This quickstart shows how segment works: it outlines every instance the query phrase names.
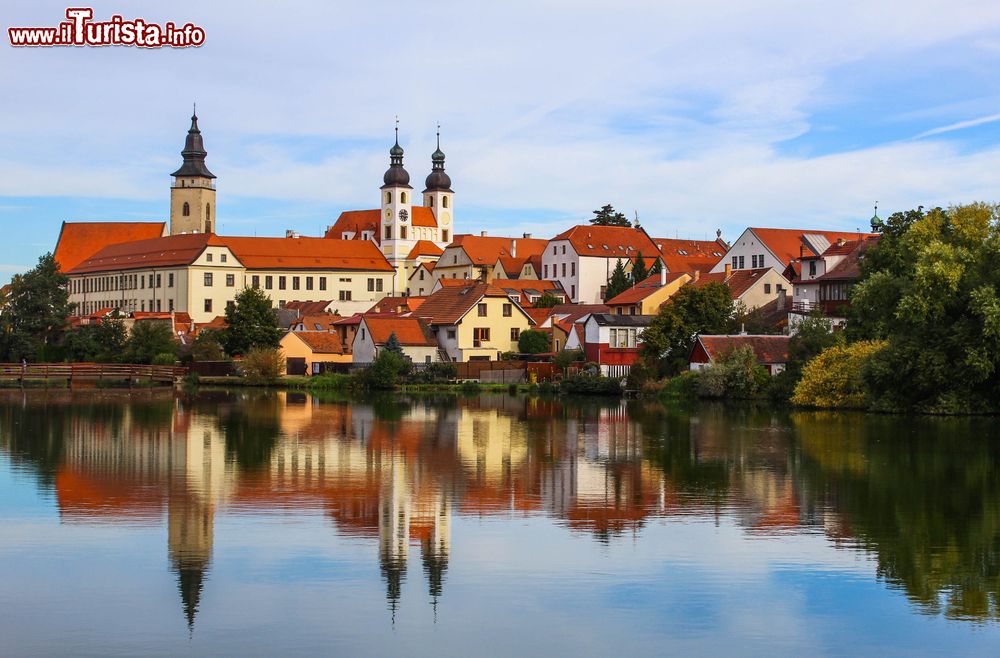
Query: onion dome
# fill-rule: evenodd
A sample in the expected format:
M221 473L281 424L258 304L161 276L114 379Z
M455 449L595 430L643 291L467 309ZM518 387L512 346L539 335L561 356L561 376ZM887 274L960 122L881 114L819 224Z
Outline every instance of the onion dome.
M445 155L440 148L440 134L438 130L437 141L437 148L432 154L432 170L425 180L425 188L424 193L437 191L452 192L451 187L451 179L445 171Z
M383 179L384 183L383 188L392 187L403 187L410 188L409 182L410 178L409 174L403 167L403 159L404 151L398 142L398 124L396 130L396 140L394 145L390 150L390 167L385 173Z
M183 164L179 169L170 175L176 177L188 177L217 178L206 168L205 161L207 154L204 148L203 139L198 125L196 111L191 118L191 124L185 142L185 146L182 152Z

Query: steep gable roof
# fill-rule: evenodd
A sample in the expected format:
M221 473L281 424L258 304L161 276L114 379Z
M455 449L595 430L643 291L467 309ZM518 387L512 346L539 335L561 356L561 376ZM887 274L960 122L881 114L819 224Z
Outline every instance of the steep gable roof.
M611 258L634 258L641 252L645 259L658 256L658 249L645 231L639 228L607 226L577 225L555 236L550 242L568 240L579 256L593 256Z
M73 269L105 247L114 244L162 237L166 229L166 222L63 222L53 255L63 273Z
M507 293L493 285L479 282L466 282L468 285L460 286L446 285L433 292L413 314L425 319L431 324L457 324L483 297L501 297L510 299ZM515 300L510 301L523 313L525 312ZM530 315L524 314L531 321Z
M313 315L322 315L328 313L328 307L333 303L332 300L319 300L311 301L293 300L285 302L283 308L286 310L295 310L300 316Z
M407 257L407 259L415 259L421 256L439 257L443 253L443 249L433 242L428 240L418 240L414 245Z
M849 246L851 247L842 260L829 271L818 277L813 281L853 281L859 279L861 275L860 266L866 251L876 244L879 238L875 235L855 243L846 243L838 248L843 249ZM841 254L846 253L842 250L835 253Z
M437 341L423 320L413 317L397 317L391 318L366 316L361 319L363 324L368 330L373 342L377 345L383 345L387 343L391 334L395 333L401 345L408 346L437 346Z
M862 239L871 235L856 232L821 231L793 229L759 228L751 227L750 229L757 237L771 252L778 259L786 266L794 259L811 255L819 255L838 240L850 241Z
M654 274L616 296L607 302L608 306L632 305L640 302L665 286L661 284L661 278L659 274ZM686 272L668 272L666 275L666 286L683 277L689 276Z
M313 315L304 315L292 321L291 326L294 327L301 324L303 328L302 331L333 331L335 322L341 319L341 316L328 313Z
M789 356L789 343L790 337L786 335L699 335L698 341L713 362L723 357L739 347L750 346L753 350L760 364L776 364L787 363Z
M298 338L311 349L314 353L331 354L344 354L344 348L340 336L335 333L316 331L306 331L302 332L292 332L294 336Z
M501 256L511 256L513 251L516 258L529 258L541 254L547 244L547 240L531 238L517 238L463 234L457 235L449 247L461 247L474 265L495 265Z

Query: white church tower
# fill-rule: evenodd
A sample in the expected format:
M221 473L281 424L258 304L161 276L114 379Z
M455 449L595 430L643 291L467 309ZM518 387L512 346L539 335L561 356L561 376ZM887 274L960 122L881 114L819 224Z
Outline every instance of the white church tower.
M440 148L440 124L437 133L437 147L432 156L432 170L425 180L425 189L423 193L424 206L432 209L437 225L437 233L435 241L444 249L454 238L452 217L454 192L451 188L451 179L445 171L445 155Z
M406 288L404 261L416 242L412 224L412 188L409 184L410 176L403 166L404 151L398 141L398 119L397 119L395 144L390 150L390 166L384 175L381 189L381 228L380 245L385 256L396 268L397 272L395 290L392 294L397 294Z

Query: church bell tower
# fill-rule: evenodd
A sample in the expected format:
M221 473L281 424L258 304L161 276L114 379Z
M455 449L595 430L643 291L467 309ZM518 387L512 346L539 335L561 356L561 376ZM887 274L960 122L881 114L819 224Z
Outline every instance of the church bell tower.
M216 197L215 181L216 176L209 171L205 164L206 153L196 113L191 116L191 124L182 153L183 165L172 174L174 181L171 187L170 235L185 233L213 233L215 227Z

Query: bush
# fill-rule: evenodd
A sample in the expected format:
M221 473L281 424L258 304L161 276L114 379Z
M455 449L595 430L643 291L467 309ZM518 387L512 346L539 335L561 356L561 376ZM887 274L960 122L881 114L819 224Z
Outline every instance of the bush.
M753 349L747 345L735 349L710 366L701 370L698 377L698 393L703 397L719 398L723 397L738 398L751 398L765 390L769 383L769 376L767 370L758 364Z
M518 351L525 354L536 354L549 352L551 348L550 334L540 330L533 330L529 329L521 332L518 339Z
M537 392L542 395L552 395L556 392L556 388L551 381L544 381L537 385Z
M845 346L837 345L826 349L806 364L791 400L796 405L824 408L863 408L867 406L868 398L864 377L867 366L873 357L886 347L886 341L862 341Z
M170 366L175 365L177 359L176 358L175 354L169 353L160 353L155 356L152 360L152 365Z
M673 398L693 398L697 396L699 388L699 383L700 375L692 371L686 371L667 380L661 390L660 395L664 397Z
M571 350L564 350L559 351L553 358L553 362L555 366L565 373L568 367L574 363L579 362L584 360L584 354L582 350L575 349Z
M398 352L387 350L381 350L373 363L356 375L356 384L361 388L368 390L393 390L400 379L410 373L412 363L407 358Z
M626 387L630 390L641 390L646 383L650 380L652 374L642 359L638 359L632 366L626 379Z
M152 321L141 321L134 323L127 344L125 352L127 362L141 364L148 364L161 355L170 354L173 362L179 350L179 346L172 333L170 326L166 322Z
M462 383L460 389L463 394L472 395L478 394L481 390L480 382L475 381L467 381Z
M560 383L560 389L563 393L583 395L613 395L618 396L622 395L621 379L587 374L576 374L564 378Z
M352 383L352 379L350 375L338 373L327 372L311 377L306 384L307 388L311 390L343 390L351 387Z
M257 347L249 350L244 356L239 366L240 373L250 384L267 384L275 382L282 374L284 363L283 355L279 349Z
M197 387L200 383L200 377L198 373L193 371L187 373L183 378L182 382L184 387L189 388L193 388Z

